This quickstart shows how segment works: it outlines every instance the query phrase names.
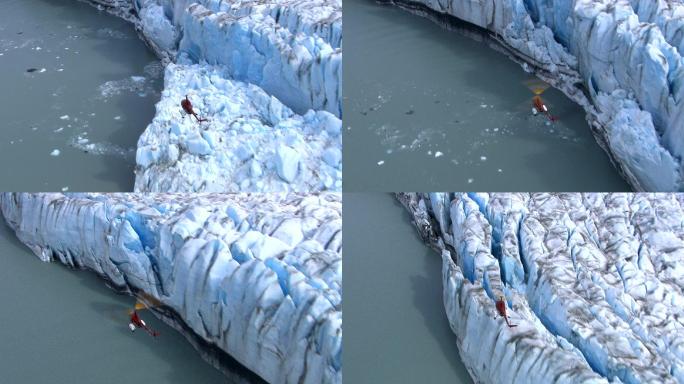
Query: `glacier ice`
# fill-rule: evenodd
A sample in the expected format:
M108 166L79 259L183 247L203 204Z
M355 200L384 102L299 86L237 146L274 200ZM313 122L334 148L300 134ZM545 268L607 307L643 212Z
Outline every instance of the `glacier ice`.
M138 145L135 189L140 192L227 191L300 191L341 190L341 165L332 166L322 158L331 147L341 151L340 129L341 125L342 29L341 0L275 0L263 2L210 0L88 0L134 23L142 36L164 61L176 63L165 70L165 88L154 119L140 139ZM181 115L180 101L187 93L201 97L211 123L202 126L202 133ZM283 163L289 172L272 172L279 157L275 149L283 145L300 153L299 172L293 175L291 162ZM237 140L255 138L253 148L235 149ZM238 160L246 152L253 151L254 161ZM255 176L247 170L258 167L265 171ZM314 139L314 133L324 131L328 134ZM265 101L266 106L254 105Z
M252 192L340 190L342 181L341 163L330 164L324 156L329 151L338 151L342 144L341 121L329 112L311 110L304 115L297 115L290 109L255 85L227 80L226 68L203 65L185 65L169 63L165 72L165 90L157 107L157 114L138 141L135 191L175 191ZM183 116L179 111L179 103L187 94L196 112L209 121L200 123L190 115Z
M341 383L342 297L341 264L341 195L332 193L306 195L294 194L111 194L4 193L0 197L0 207L5 220L20 240L44 261L56 260L72 267L90 269L105 278L111 286L133 293L143 292L162 302L168 310L173 311L197 336L229 354L270 383Z
M680 0L418 0L413 1L395 0L397 4L421 14L449 15L488 31L505 52L543 79L547 80L585 108L590 125L599 143L607 152L624 177L638 190L659 191L684 190L684 101L684 69L682 58L684 43L682 36L684 5Z
M441 252L443 263L443 297L445 309L464 363L476 382L564 382L680 383L684 382L684 245L684 194L589 194L435 193L425 194L403 193L396 196L412 214L416 226L425 241ZM510 318L517 327L509 328L496 313L495 301L500 295L506 298Z

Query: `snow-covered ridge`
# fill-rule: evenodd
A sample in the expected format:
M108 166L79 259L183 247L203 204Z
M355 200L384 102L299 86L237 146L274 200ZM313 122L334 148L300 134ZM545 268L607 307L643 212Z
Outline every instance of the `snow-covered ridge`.
M684 70L682 64L682 33L684 6L679 0L483 0L472 1L450 0L397 0L398 4L410 7L421 5L437 13L450 15L486 29L518 60L524 62L541 77L550 82L584 107L597 140L607 151L627 180L638 190L665 191L684 190L684 111L683 96Z
M159 56L178 65L167 69L165 86L155 119L138 142L136 191L168 192L217 191L302 191L341 190L341 163L336 163L336 154L341 152L341 138L335 138L335 130L341 125L342 19L340 0L250 1L189 0L89 0L132 22ZM264 101L263 94L274 97L267 105L283 103L277 109L294 111L293 119L302 123L284 125L267 117L247 126L261 133L262 153L254 153L254 159L244 158L244 153L226 153L230 146L213 145L205 136L213 136L215 143L244 138L244 119L241 115L262 118L253 112L254 104ZM235 168L261 162L272 154L274 148L281 148L279 180L265 181L259 172L235 172ZM186 94L209 123L191 129L189 119L184 119L180 103ZM156 147L157 142L176 143L181 150L162 153L167 147ZM180 132L204 130L202 141L195 134L184 135L171 127L181 127ZM182 156L183 148L201 148L193 157ZM326 131L331 134L315 139L310 136L317 131ZM226 170L219 167L226 164L224 156L232 159ZM236 89L252 89L248 92L227 92ZM324 172L310 172L320 167ZM229 108L216 108L216 103Z
M477 382L645 382L684 383L684 194L460 194L432 193L424 194L398 194L399 199L413 215L418 229L426 241L442 252L445 308L464 362ZM517 327L509 329L497 313L494 300L506 296L509 318Z
M44 261L57 260L73 267L90 269L108 279L113 286L133 292L143 291L159 300L179 316L199 337L216 346L271 383L341 383L342 298L341 275L341 196L337 194L304 195L288 194L56 194L3 193L0 197L0 207L7 223L14 229L19 239Z

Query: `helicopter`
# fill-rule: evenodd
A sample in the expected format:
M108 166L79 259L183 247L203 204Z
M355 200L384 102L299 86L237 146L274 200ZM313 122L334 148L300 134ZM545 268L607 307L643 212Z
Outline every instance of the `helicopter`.
M129 317L130 321L128 325L129 329L133 332L137 329L142 329L152 336L155 337L159 336L159 332L149 327L145 322L138 314L139 310L149 309L150 307L155 306L161 305L161 303L152 297L143 293L138 296L137 300L133 309L129 311Z
M542 99L541 96L544 92L549 86L549 84L539 79L535 78L523 82L526 87L531 90L534 95L532 99L532 114L534 115L543 114L548 118L550 122L554 122L559 119L550 113L548 108Z

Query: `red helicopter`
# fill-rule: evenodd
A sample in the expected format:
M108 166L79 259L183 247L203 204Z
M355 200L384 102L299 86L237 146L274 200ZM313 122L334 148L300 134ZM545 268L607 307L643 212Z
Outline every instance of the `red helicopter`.
M146 300L139 298L135 305L133 310L129 311L130 321L128 325L132 333L139 328L144 330L152 336L157 337L160 333L147 326L146 322L140 318L137 312L139 310L149 308L149 305L145 302L150 302L150 299L154 300L153 302L158 302L151 297L148 300Z
M197 120L199 124L200 123L204 121L208 121L207 119L203 118L199 118L196 112L194 111L193 106L187 95L186 96L181 102L181 106L186 113L186 114L194 116Z
M517 327L517 325L512 325L509 320L506 311L506 302L503 296L500 296L498 301L497 299L496 304L496 308L500 316L502 316L505 320L505 321L509 328Z
M549 84L535 78L524 82L525 85L534 93L534 97L532 99L532 105L533 103L532 111L533 115L543 114L550 120L548 121L554 122L559 119L550 113L548 108L542 99L541 95L549 86Z

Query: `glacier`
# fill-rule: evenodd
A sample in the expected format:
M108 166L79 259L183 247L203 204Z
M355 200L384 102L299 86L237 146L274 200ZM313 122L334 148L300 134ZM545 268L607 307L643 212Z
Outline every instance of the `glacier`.
M165 88L156 109L156 116L140 138L136 155L136 192L200 192L341 191L342 162L334 160L341 151L342 17L340 0L277 0L262 2L213 0L87 0L99 7L134 23L140 35L165 63L172 63L165 69ZM198 124L182 113L180 102L187 95L208 123ZM245 139L255 140L250 146Z
M682 35L684 4L677 0L388 0L406 9L451 24L466 22L491 37L492 44L539 77L553 85L584 108L594 136L624 178L638 191L684 191L684 101L684 69L682 59L684 44Z
M444 307L463 361L475 382L556 383L641 383L645 382L684 383L684 194L532 193L399 193L395 196L411 214L414 223L423 240L440 254L443 262L442 275ZM509 328L497 313L494 301L504 296L509 317L517 327Z
M165 69L165 91L157 107L158 113L138 141L135 191L204 191L221 192L262 191L275 192L292 190L301 192L327 190L341 190L342 176L341 165L341 120L326 112L309 110L305 115L297 115L290 109L255 85L226 80L224 68L196 65L178 65L170 62ZM188 94L195 110L210 121L199 124L191 115L179 119L178 102Z
M164 321L174 321L177 329L189 329L195 337L226 353L270 383L341 383L342 355L341 194L327 193L306 195L294 193L268 194L190 194L4 193L0 195L0 208L5 220L20 240L44 261L58 261L70 267L92 270L106 280L112 288L135 295L149 295L165 305L156 315L168 310L174 316L166 316Z

